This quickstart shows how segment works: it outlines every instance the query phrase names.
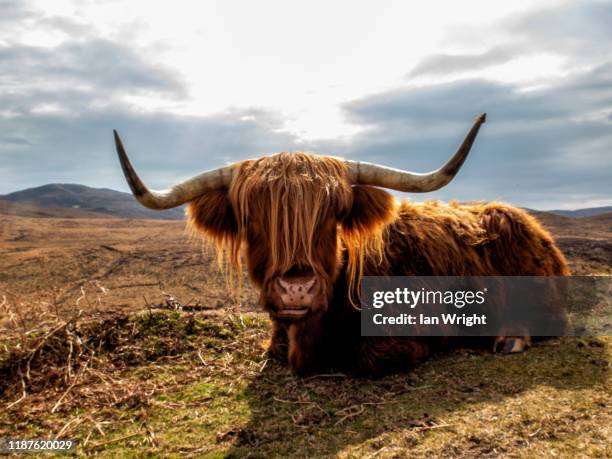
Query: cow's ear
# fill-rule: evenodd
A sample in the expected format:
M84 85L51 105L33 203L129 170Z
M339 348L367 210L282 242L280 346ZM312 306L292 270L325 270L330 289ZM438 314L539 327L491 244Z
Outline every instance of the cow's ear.
M211 238L216 241L221 241L237 237L238 231L237 221L229 198L229 194L227 189L220 189L207 191L199 197L193 200L188 204L186 213L191 227L201 232L206 236Z
M348 214L342 221L342 228L349 233L365 235L378 231L381 227L391 221L396 215L396 209L397 205L394 197L383 189L362 185L356 185L352 187L353 191L353 201L352 206Z

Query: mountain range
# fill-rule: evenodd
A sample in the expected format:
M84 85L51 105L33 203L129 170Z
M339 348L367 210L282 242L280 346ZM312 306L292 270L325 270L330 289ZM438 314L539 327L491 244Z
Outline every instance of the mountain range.
M0 214L7 214L31 217L97 218L120 217L124 218L176 220L184 219L184 207L160 211L150 210L140 205L131 194L104 188L94 188L77 184L48 184L41 186L27 189L0 196ZM590 217L612 213L612 206L571 210L561 210L537 211L526 209L535 214L544 213L573 218Z
M184 218L184 208L179 208L160 211L147 209L138 203L131 194L103 188L93 188L76 184L49 184L38 187L31 188L0 196L0 213L32 217L41 216L79 217L92 218L117 217L141 219L158 219L171 220Z
M574 210L551 210L547 211L547 212L563 216L575 218L586 217L590 217L612 212L612 206L605 206L603 207L598 207L586 208Z

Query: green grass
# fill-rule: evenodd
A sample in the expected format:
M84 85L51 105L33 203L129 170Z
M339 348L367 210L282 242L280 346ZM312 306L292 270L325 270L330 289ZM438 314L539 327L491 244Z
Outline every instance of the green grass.
M430 360L403 374L372 380L335 375L298 379L277 362L267 361L260 343L268 334L268 322L260 315L251 314L241 318L199 314L145 312L118 322L117 328L93 360L93 371L75 385L55 414L50 411L66 388L59 377L53 384L36 386L22 402L0 413L0 436L51 437L64 429L62 436L80 440L80 453L104 457L181 457L185 454L200 457L363 457L500 456L523 457L609 457L612 419L609 365L612 342L611 338L565 338L539 343L524 354L503 356L483 352L459 351ZM0 397L3 406L17 399L20 392L16 378ZM85 325L80 331L95 342ZM41 359L37 372L46 369ZM100 331L91 325L91 333ZM61 370L60 359L54 363Z

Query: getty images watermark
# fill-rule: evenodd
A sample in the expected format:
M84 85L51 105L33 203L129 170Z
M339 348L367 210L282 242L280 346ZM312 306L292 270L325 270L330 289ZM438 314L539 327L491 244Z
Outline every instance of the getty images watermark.
M502 332L506 335L556 336L603 335L612 335L612 277L575 276L571 277L483 277L410 276L406 277L364 277L362 281L361 309L361 332L363 336L497 336Z

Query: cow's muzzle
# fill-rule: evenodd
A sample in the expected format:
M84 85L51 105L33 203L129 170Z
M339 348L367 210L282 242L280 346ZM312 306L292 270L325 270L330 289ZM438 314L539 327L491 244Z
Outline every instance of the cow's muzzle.
M305 318L314 307L315 309L321 295L321 283L315 275L285 278L280 277L275 280L273 284L273 289L274 293L280 301L276 301L276 309L275 314L279 319L292 320L299 320Z

